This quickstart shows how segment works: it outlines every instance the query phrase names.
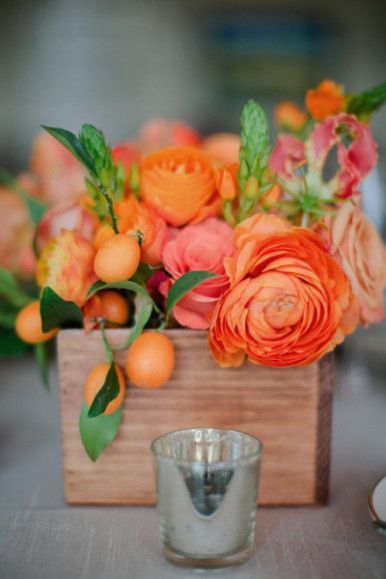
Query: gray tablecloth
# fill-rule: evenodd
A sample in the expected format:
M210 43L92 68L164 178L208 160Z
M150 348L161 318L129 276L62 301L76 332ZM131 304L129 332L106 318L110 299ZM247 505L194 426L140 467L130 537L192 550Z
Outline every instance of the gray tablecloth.
M195 576L195 572L179 570L165 562L161 555L155 508L69 507L64 503L60 450L59 407L55 367L52 368L53 393L49 395L42 389L32 358L2 362L0 370L0 579L160 579ZM247 564L238 569L217 572L216 577L274 579L386 579L386 536L371 523L367 508L367 496L371 486L386 470L386 328L375 328L352 338L337 363L333 429L333 452L330 505L326 507L302 508L263 508L258 511L255 555ZM214 573L201 573L202 578Z

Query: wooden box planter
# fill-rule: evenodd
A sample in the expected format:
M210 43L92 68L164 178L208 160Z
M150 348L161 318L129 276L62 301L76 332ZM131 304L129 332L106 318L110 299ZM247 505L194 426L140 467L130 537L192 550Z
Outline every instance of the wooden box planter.
M89 371L97 364L106 361L100 332L95 331L86 336L82 330L63 330L58 337L58 356L60 383L63 458L66 500L72 504L105 504L154 505L155 497L150 442L156 437L169 431L192 426L230 428L241 430L258 437L264 444L259 503L263 505L306 505L326 502L328 493L331 421L331 355L309 366L285 369L275 369L247 364L238 369L220 369L210 356L205 332L178 329L166 331L176 348L176 364L172 379L162 389L146 390L128 386L121 427L115 439L94 464L86 455L80 439L78 421L83 399L83 384ZM128 330L114 329L106 332L111 345L123 344ZM116 353L116 361L124 366L126 351Z

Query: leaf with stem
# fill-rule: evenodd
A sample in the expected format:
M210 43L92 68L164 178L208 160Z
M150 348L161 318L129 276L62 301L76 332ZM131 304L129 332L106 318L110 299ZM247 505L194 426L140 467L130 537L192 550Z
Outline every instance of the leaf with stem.
M187 293L205 281L218 275L216 273L205 271L190 271L176 280L171 287L166 300L166 312L168 317L174 307Z
M120 406L116 412L108 415L101 415L94 417L88 417L89 407L84 403L81 410L79 422L79 427L81 440L87 454L91 460L95 462L100 455L114 439L118 431L121 422L122 416L123 405Z
M76 323L81 325L83 321L83 315L81 309L73 302L64 300L53 290L49 287L45 287L42 293L40 305L40 311L43 331L47 332L53 329L69 323Z

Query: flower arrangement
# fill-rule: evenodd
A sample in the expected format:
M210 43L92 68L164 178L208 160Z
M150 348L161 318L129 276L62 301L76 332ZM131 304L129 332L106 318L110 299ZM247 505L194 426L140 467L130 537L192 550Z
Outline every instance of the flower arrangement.
M386 100L386 84L357 95L347 95L337 83L327 80L306 93L306 112L289 102L281 103L274 112L279 135L271 148L265 111L254 101L247 102L241 113L241 135L218 134L205 139L185 124L160 120L145 125L136 141L109 147L101 130L84 124L78 136L64 129L47 127L34 145L30 172L15 179L2 171L3 194L27 207L22 222L26 229L27 214L36 227L28 226L19 256L0 270L1 324L10 331L14 326L19 339L34 346L43 376L47 379L46 346L61 327L82 326L85 332L100 331L106 351L106 363L95 367L86 381L80 419L80 433L87 453L94 461L112 439L120 424L126 383L123 370L115 363L106 328L127 327L127 339L121 347L129 349L125 371L130 384L140 388L158 388L168 381L174 369L174 347L162 330L177 326L208 331L208 345L215 361L222 367L238 367L246 361L279 368L313 363L329 352L359 325L380 322L384 317L383 294L386 281L386 252L382 240L360 209L360 183L377 163L377 149L369 124L372 113ZM34 272L37 290L18 281L22 262L29 261L27 273Z

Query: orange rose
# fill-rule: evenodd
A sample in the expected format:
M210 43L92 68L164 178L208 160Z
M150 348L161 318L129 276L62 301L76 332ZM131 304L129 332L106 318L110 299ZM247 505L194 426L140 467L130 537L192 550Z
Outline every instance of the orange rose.
M343 87L330 80L324 80L314 89L308 90L306 94L306 107L311 116L317 121L321 121L328 117L340 113L344 108L345 100L343 94Z
M290 101L282 101L274 110L274 120L277 126L284 129L294 132L300 131L304 125L306 121L306 114L296 105Z
M335 217L329 224L329 241L330 251L343 268L351 283L354 294L359 304L361 322L365 324L382 321L384 317L384 292L386 281L386 251L382 240L375 229L358 207L350 202L346 202L340 208Z
M167 226L164 220L148 206L143 203L139 203L133 195L120 202L115 202L114 207L118 222L118 228L120 233L126 233L130 234L140 230L143 236L141 247L141 261L149 265L154 266L159 265L162 261L162 250L169 236Z
M238 240L240 249L236 256L226 259L225 268L230 280L230 287L219 300L215 308L209 332L209 341L213 356L221 366L239 366L246 356L253 363L279 367L308 364L321 357L355 329L358 321L358 306L353 296L347 277L336 262L326 251L319 237L308 230L299 228L287 229L285 224L278 224L278 233L272 234L271 227L267 227L267 235L255 225L255 235L247 240L244 233ZM245 222L240 225L245 228Z
M191 222L197 222L211 215L215 215L220 209L215 189L214 174L210 159L201 151L191 148L179 148L175 147L161 150L145 157L141 164L141 175L140 196L147 203L162 217L170 224L174 226L181 226Z
M79 307L83 306L87 298L87 292L92 284L97 280L93 267L95 252L94 246L77 231L62 230L60 234L49 242L41 253L37 266L37 282L40 288L48 286L54 290L62 299L75 302Z

